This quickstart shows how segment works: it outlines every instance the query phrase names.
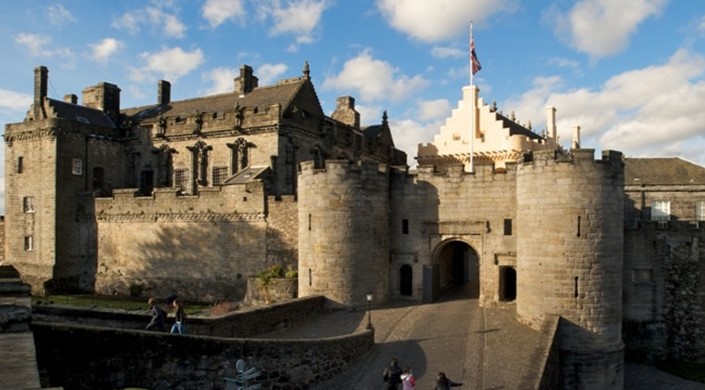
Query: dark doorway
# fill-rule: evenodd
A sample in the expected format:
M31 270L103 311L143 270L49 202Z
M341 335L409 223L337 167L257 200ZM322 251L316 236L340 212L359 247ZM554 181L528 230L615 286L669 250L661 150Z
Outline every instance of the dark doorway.
M154 172L150 170L146 170L141 172L140 179L140 185L139 192L143 195L151 195L154 187Z
M411 265L403 265L400 269L399 273L400 287L400 295L405 296L411 296L413 291L413 271Z
M469 290L470 298L479 298L479 260L476 252L467 243L460 241L451 241L443 244L442 248L435 253L437 253L435 261L439 268L438 276L439 280L437 285L441 292L447 291L453 287L466 284Z
M516 298L516 272L515 268L507 266L500 266L500 301L514 301Z

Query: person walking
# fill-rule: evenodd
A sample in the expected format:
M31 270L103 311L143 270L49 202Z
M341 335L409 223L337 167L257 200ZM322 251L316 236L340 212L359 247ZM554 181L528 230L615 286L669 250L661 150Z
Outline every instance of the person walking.
M164 331L166 323L166 313L157 303L155 298L152 297L148 299L148 304L150 307L149 311L151 315L151 320L145 328L147 330L155 330Z
M443 372L439 372L436 382L435 390L450 390L451 387L457 387L462 386L462 383L458 383L454 382L448 378L447 378L445 373Z
M173 333L184 334L185 332L185 321L187 316L180 301L178 299L174 299L172 303L175 313L175 321L171 328L170 333L175 334Z
M402 384L403 386L403 390L414 390L415 388L415 378L410 367L406 366L401 375Z
M384 370L383 375L383 379L386 384L384 389L391 390L398 390L398 385L402 383L401 377L402 371L398 364L398 360L395 358L393 358L389 366Z

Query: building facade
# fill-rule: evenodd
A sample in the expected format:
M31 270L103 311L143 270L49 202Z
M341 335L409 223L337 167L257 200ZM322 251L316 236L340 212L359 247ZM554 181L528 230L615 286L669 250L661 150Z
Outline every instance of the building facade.
M430 303L454 284L468 283L481 305L515 305L517 319L536 329L547 315L561 316L559 339L565 388L622 388L624 356L646 361L667 356L688 360L705 360L705 279L703 250L705 211L705 168L680 159L631 159L615 151L603 151L597 159L594 150L580 146L580 128L575 126L570 148L563 148L557 136L555 107L546 107L547 128L539 133L482 101L476 86L463 87L463 97L432 143L419 145L417 170L409 171L405 154L395 147L385 112L380 124L362 128L353 97L340 97L330 117L321 109L306 63L301 76L260 87L250 67L243 65L230 93L172 102L170 83L160 80L154 106L120 108L120 88L106 82L83 90L83 104L72 94L60 101L47 97L48 69L35 68L34 101L23 122L5 127L6 190L5 261L15 266L37 294L55 291L165 295L176 292L190 300L243 299L248 277L275 263L298 270L298 296L325 294L331 307L361 306L370 292L378 303L397 298Z

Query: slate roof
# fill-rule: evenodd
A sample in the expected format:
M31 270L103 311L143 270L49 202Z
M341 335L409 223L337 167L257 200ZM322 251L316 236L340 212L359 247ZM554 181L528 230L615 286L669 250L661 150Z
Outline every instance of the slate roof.
M305 79L288 79L271 86L258 87L241 97L235 92L207 96L177 101L172 101L163 107L155 105L123 109L121 113L131 116L135 116L139 120L143 120L156 117L160 115L191 117L196 109L202 112L216 112L233 111L237 103L242 108L273 105L279 104L284 108L288 107L304 84Z
M47 99L54 112L55 112L58 118L75 120L83 123L101 126L109 128L114 128L116 127L112 120L102 111L97 109L53 99Z
M705 185L705 167L701 166L678 157L663 157L661 158L625 158L625 185Z

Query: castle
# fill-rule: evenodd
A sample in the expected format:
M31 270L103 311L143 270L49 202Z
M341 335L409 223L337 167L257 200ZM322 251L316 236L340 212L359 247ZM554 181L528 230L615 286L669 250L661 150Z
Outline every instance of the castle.
M379 125L362 127L353 97L340 97L330 117L323 112L306 63L301 76L260 87L251 67L243 65L230 93L172 102L170 82L159 81L155 105L122 109L119 88L107 82L83 89L83 105L73 93L58 101L47 96L48 70L43 66L34 70L34 100L24 121L5 127L6 207L6 262L15 266L37 294L65 291L123 294L144 291L161 297L175 291L188 300L242 299L247 289L247 278L275 263L298 270L298 296L324 295L331 307L361 306L370 292L378 303L393 298L432 302L452 284L469 283L481 305L515 305L518 320L536 329L548 315L562 317L557 342L561 355L561 372L565 388L622 388L625 356L646 361L669 356L686 360L705 360L705 247L705 168L677 158L626 159L619 151L603 151L597 160L593 149L581 148L579 126L568 149L559 144L554 107L547 107L547 129L540 134L482 101L476 86L463 87L463 97L432 143L419 145L417 171L409 171L406 154L395 147L386 114Z

